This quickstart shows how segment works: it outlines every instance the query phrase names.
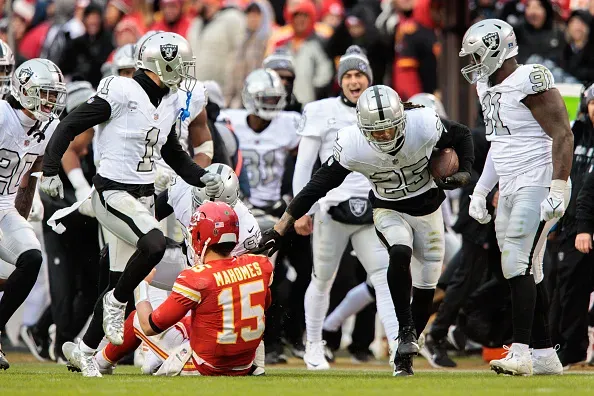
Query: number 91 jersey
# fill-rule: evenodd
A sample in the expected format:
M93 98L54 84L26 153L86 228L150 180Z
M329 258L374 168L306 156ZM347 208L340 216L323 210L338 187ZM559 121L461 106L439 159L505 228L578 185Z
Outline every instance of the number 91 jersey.
M483 82L477 82L477 91L482 107L486 128L486 137L491 143L491 154L497 174L501 177L519 175L529 170L547 165L552 163L552 139L545 133L528 108L521 101L529 95L538 94L555 87L552 75L548 69L541 65L533 65L521 65L501 83L492 87Z
M154 107L144 90L134 79L116 76L110 76L101 81L97 90L97 96L107 101L112 109L110 119L99 127L97 143L100 155L98 172L101 176L123 184L150 184L154 183L156 172L155 162L161 158L160 152L161 148L165 143L179 113L180 108L177 93L170 93L163 97L158 107ZM87 102L92 104L93 97Z
M333 159L337 161L346 169L361 173L372 183L372 190L376 198L389 201L398 201L417 196L436 186L428 169L429 159L436 144L444 131L444 127L436 113L430 108L419 108L405 111L406 119L405 141L400 150L394 155L379 152L374 150L356 125L345 128L338 132L338 137L335 143Z

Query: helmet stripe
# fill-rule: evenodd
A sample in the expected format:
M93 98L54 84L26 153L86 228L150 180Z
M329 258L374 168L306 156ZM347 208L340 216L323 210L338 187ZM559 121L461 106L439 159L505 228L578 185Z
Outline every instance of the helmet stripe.
M378 108L379 116L380 120L382 121L385 119L384 114L382 103L378 87L376 86L373 87L377 108Z

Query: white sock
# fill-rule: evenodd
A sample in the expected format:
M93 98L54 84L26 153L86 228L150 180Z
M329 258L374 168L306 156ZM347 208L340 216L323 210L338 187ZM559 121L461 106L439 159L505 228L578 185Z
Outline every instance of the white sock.
M111 363L105 358L103 349L102 349L95 355L95 359L99 368L102 369L107 369L110 367L116 365Z
M91 354L95 352L95 349L91 348L84 343L82 339L81 339L79 343L79 347L82 352L87 354Z
M126 302L121 302L115 298L113 291L109 294L108 298L109 300L113 305L124 306L128 303Z
M332 281L324 282L313 277L308 287L305 295L304 306L306 325L306 332L307 342L322 342L322 330L323 322L328 310L330 302L330 290L332 285Z
M512 346L515 350L516 349L522 353L528 353L529 351L529 345L520 343L513 343Z
M327 331L338 331L347 318L358 313L368 305L374 301L374 298L369 291L368 285L364 282L350 290L342 301L324 321L323 329Z
M545 357L549 356L554 353L555 353L555 351L551 346L550 348L540 349L533 349L532 353L534 357Z

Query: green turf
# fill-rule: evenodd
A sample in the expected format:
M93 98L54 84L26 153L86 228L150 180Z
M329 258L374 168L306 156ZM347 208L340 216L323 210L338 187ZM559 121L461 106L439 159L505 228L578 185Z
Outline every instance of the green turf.
M355 395L359 396L403 394L407 395L463 395L467 396L482 395L560 394L583 395L594 395L594 375L572 374L557 377L510 377L498 376L491 372L419 372L412 378L393 378L389 371L334 370L327 372L314 373L301 369L268 369L265 377L230 378L184 377L168 378L140 376L138 368L118 367L117 375L86 379L77 374L67 372L64 366L30 363L14 364L7 372L0 372L0 395L71 395L78 394L101 395L214 395L220 396L235 395L279 396L292 395Z

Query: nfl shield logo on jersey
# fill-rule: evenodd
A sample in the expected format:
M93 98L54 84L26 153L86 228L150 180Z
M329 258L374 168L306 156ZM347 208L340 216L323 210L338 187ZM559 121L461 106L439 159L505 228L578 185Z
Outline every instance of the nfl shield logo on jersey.
M500 43L499 36L497 33L493 32L486 35L482 38L483 43L491 50L495 50L499 47Z
M357 217L361 217L367 210L367 200L356 198L351 198L349 201L349 206L352 213Z
M24 85L29 81L33 74L33 71L29 68L23 68L19 73L18 77L17 77L21 85Z
M160 48L161 54L164 60L168 62L173 60L177 56L178 50L178 46L173 44L165 44L160 46Z

